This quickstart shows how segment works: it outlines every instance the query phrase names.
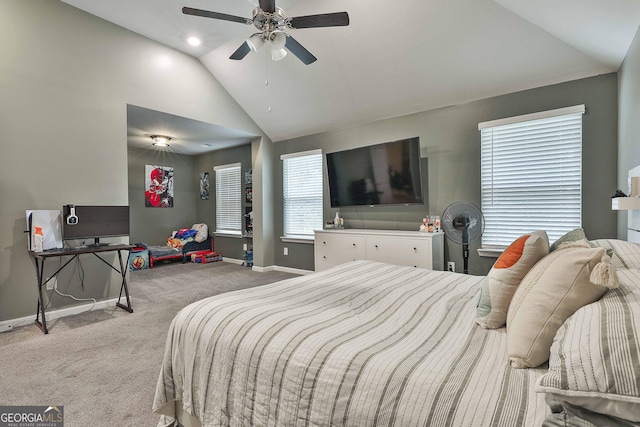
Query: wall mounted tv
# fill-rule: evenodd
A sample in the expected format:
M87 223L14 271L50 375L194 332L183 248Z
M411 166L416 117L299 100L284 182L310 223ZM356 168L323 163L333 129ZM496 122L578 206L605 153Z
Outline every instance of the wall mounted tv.
M411 138L326 154L331 207L337 207L367 205L392 205L423 204L423 197L420 164L420 146L418 137Z
M62 222L63 226L63 240L79 240L94 239L93 245L97 246L105 243L100 243L101 238L129 236L130 232L129 211L129 206L93 206L65 205L63 208ZM68 220L72 207L77 218L74 220Z

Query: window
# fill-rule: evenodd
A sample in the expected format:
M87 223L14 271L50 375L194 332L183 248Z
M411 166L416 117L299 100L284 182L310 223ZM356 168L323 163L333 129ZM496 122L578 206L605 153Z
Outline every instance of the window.
M241 235L242 219L242 214L241 210L242 206L241 179L241 163L223 165L214 167L216 183L216 233L237 235Z
M477 126L481 132L481 170L482 210L485 217L485 229L482 239L482 249L503 249L519 236L535 230L546 230L550 241L554 241L565 233L581 226L582 116L585 110L584 105L572 107L481 123Z
M314 235L314 230L322 229L323 223L323 158L321 150L310 151L290 154L281 156L283 163L283 191L284 213L284 237L295 237L312 239Z

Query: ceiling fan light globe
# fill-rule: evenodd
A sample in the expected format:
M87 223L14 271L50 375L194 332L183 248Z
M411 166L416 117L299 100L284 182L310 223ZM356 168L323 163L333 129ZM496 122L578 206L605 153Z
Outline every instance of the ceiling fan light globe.
M246 42L249 47L253 52L257 52L264 44L265 43L263 39L258 35L254 35L247 39Z
M286 39L287 37L285 33L281 31L275 31L277 32L273 32L270 38L270 45L273 51L274 50L280 50L284 48L286 43Z
M273 61L278 61L282 59L287 55L287 51L284 48L280 49L274 49L272 46L271 51L271 57Z

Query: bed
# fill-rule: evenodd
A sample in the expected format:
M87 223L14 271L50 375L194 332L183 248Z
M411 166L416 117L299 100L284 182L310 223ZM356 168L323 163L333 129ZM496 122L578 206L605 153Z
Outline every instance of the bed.
M207 224L195 224L190 228L185 228L172 232L165 245L152 245L142 244L140 245L149 251L149 268L153 268L154 264L161 261L174 260L181 260L182 263L186 263L192 253L208 253L214 251L214 246L213 237L209 234Z
M509 366L507 329L483 329L476 324L478 296L484 277L398 266L370 261L355 261L320 272L254 288L215 296L193 303L179 312L170 326L152 410L161 416L158 426L173 426L177 417L183 426L521 426L597 425L597 416L588 417L600 408L583 404L594 394L601 400L608 394L622 397L624 411L606 419L617 421L629 411L640 410L640 398L632 388L640 388L637 335L628 335L628 326L640 331L640 274L629 265L630 273L621 275L621 286L593 304L623 304L626 310L616 310L624 327L607 332L612 340L624 340L628 354L621 369L611 356L601 361L595 344L590 345L590 363L602 362L610 369L624 372L624 385L613 392L611 388L617 384L614 374L602 381L586 380L596 391L577 390L579 397L570 399L572 383L566 375L571 346L567 335L579 333L580 327L570 325L561 344L555 342L550 364L522 370ZM579 371L580 357L569 366L574 374ZM640 425L626 419L624 425ZM599 336L604 333L595 321ZM606 351L617 351L612 344ZM599 244L611 247L608 240Z

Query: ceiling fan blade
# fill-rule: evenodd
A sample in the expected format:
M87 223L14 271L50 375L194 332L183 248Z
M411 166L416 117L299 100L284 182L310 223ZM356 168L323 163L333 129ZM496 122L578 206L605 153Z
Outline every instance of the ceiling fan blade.
M304 28L326 27L341 26L349 26L349 16L347 12L337 12L335 13L320 14L294 17L290 18L289 22L291 28L297 29Z
M204 10L187 7L183 7L182 10L183 14L198 16L229 21L247 24L252 24L251 20L246 18L215 12Z
M249 46L246 41L230 56L230 59L235 60L242 60L251 50Z
M291 52L302 61L305 65L309 65L318 59L312 54L290 35L287 35L285 46Z
M272 13L274 13L276 9L275 2L275 0L259 0L259 4L260 8L263 12Z

